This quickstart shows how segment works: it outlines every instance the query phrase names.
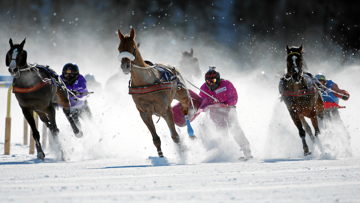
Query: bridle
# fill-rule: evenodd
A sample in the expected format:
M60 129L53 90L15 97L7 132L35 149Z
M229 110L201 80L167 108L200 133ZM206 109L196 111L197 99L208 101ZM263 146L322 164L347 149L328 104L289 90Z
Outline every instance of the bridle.
M137 50L135 46L134 48L134 52L133 53L127 52L129 51L124 51L119 53L118 59L121 63L122 58L128 58L130 61L130 67L134 66L133 65L133 63L136 59L137 55L136 50ZM125 40L124 49L124 50L126 49L128 40Z
M15 48L12 50L11 59L9 62L9 69L8 69L11 75L15 78L21 77L20 76L20 71L24 71L26 70L25 67L27 67L27 63L25 62L23 66L20 66L18 67L16 60L19 54L20 53L24 51L21 49ZM11 64L15 64L15 68L14 65ZM10 53L9 54L10 56Z
M297 83L301 82L302 78L302 64L298 67L296 63L296 59L299 58L296 56L297 54L302 62L302 54L298 52L292 52L288 54L288 58L291 56L293 57L291 57L293 65L294 66L292 66L288 64L288 73L291 74L289 71L289 65L290 67L290 68L294 68L295 71L298 75L299 73L300 78L299 81L295 81L295 83ZM284 79L288 81L291 80L293 82L294 82L294 78L292 76L294 75L291 75L288 77L285 76ZM290 59L287 59L287 62L290 63L292 63L288 60Z

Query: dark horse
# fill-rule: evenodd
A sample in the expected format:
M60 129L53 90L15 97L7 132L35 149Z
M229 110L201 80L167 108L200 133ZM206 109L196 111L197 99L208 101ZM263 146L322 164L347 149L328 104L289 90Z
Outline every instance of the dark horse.
M188 91L184 85L179 85L179 82L185 84L179 72L174 67L164 68L166 69L174 74L176 79L169 81L161 81L161 71L153 66L150 67L143 59L137 46L135 40L135 32L133 28L129 35L124 36L118 29L118 35L120 42L118 49L120 54L118 58L121 62L121 68L125 74L131 74L131 78L129 86L129 93L131 94L142 119L148 128L152 135L154 145L156 146L159 157L163 157L160 137L157 135L152 116L155 115L160 116L164 118L171 132L171 136L174 142L181 148L180 139L178 134L175 129L173 113L171 109L171 103L174 98L178 100L181 104L181 110L187 121L189 137L193 137L193 131L190 125L188 114L189 96Z
M199 66L198 59L193 55L194 53L193 49L191 47L191 51L189 52L186 51L182 52L182 59L179 63L179 69L183 74L184 77L188 79L191 79L192 76L196 77L200 77L201 75L201 71Z
M35 121L33 117L33 111L35 111L50 130L55 143L59 143L58 138L59 129L57 127L55 120L55 112L54 103L62 104L64 112L70 123L76 135L82 134L75 124L73 119L70 115L70 104L66 90L62 87L55 84L54 80L50 79L49 77L43 69L27 63L27 52L23 49L25 42L25 38L21 44L13 44L12 39L10 39L10 49L6 55L6 66L8 66L10 74L14 77L13 84L13 92L15 95L22 110L24 116L31 127L36 145L37 153L37 158L44 160L45 156L40 143L40 137L39 132L36 128ZM64 154L60 146L60 151L63 159Z
M305 140L305 130L309 135L314 142L316 137L319 135L320 131L318 125L317 115L322 119L324 108L324 103L320 92L316 87L315 79L313 78L311 74L302 70L303 62L303 56L302 58L303 49L302 45L299 47L290 47L286 46L287 54L287 73L280 79L279 89L282 99L285 103L292 119L298 129L303 144L304 156L310 155L311 153ZM312 135L310 126L306 122L304 116L310 118L315 131L315 137ZM302 128L304 124L305 129Z

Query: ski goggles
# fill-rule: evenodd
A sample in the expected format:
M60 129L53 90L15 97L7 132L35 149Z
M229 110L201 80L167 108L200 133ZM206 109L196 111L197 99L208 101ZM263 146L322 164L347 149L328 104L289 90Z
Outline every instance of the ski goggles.
M75 77L77 75L74 73L66 73L65 72L64 77L68 78L70 76L71 77Z
M206 82L209 83L216 83L217 79L215 78L211 79L207 79Z

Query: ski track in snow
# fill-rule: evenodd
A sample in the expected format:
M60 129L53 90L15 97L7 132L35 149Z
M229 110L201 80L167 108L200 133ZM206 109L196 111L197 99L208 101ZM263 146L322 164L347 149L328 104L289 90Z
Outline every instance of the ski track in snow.
M92 95L88 100L94 115L93 121L83 120L84 137L80 139L74 137L62 111L57 110L57 121L60 132L60 141L70 160L66 162L60 161L58 155L48 146L45 150L46 157L44 162L37 160L35 155L28 155L28 146L22 145L23 127L21 111L14 96L12 96L11 111L12 120L11 155L0 155L0 202L185 202L360 202L360 142L357 116L360 112L357 106L360 100L356 87L360 85L358 80L349 78L359 75L359 67L348 67L353 73L341 72L333 79L350 92L351 96L349 102L340 101L348 108L340 110L343 123L335 123L321 122L322 131L315 145L307 136L307 141L313 154L307 157L303 156L302 145L296 129L284 104L279 101L277 88L278 78L261 84L253 82L257 75L222 74L224 78L230 79L238 90L239 98L237 109L240 124L250 142L254 159L247 161L237 161L242 154L231 136L220 137L207 118L205 114L200 115L192 124L198 140L189 140L185 128L177 128L186 152L180 155L176 145L172 141L169 131L163 119L155 125L162 142L162 149L166 158L160 159L152 142L152 137L139 115L131 98L127 93L127 80L123 80L117 94ZM2 97L1 102L2 106L1 115L6 115L6 97ZM4 134L0 134L0 151L4 151ZM0 89L0 95L6 95L7 89ZM4 125L1 125L0 132L4 132Z

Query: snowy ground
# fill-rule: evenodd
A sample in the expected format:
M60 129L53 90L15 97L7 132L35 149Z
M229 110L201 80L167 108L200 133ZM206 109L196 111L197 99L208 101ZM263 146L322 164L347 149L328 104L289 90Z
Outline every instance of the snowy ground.
M1 177L0 202L150 202L286 202L359 202L360 196L360 158L333 160L274 159L266 160L256 160L244 162L202 163L181 165L165 161L152 157L146 159L121 157L108 159L86 160L71 162L57 162L48 158L45 163L35 160L33 156L25 155L25 149L24 154L16 155L6 158L2 157L1 164Z
M198 139L194 141L187 137L185 128L178 129L184 144L187 148L186 153L180 156L164 121L160 120L156 127L162 141L162 149L166 158L159 159L150 134L141 119L127 91L127 79L120 80L119 93L110 95L105 93L91 96L89 102L95 118L91 121L82 120L85 136L80 139L74 137L62 111L57 111L57 121L60 132L60 140L71 161L62 162L49 146L45 150L45 162L36 160L36 156L28 154L28 146L23 146L23 118L19 107L13 95L11 105L12 128L11 147L11 155L0 155L0 202L161 202L350 202L360 202L360 143L358 121L360 96L357 88L360 84L356 77L360 71L359 67L350 67L345 71L329 76L343 88L351 92L350 101L340 103L347 107L340 112L344 124L322 123L322 132L316 145L307 140L313 155L303 158L301 141L284 104L279 102L277 88L278 79L271 79L256 84L257 72L249 75L236 74L223 72L222 77L229 79L233 82L239 93L239 101L237 108L240 124L250 142L255 159L248 161L237 161L241 153L230 135L226 137L219 137L219 133L210 127L205 130L204 125L208 123L206 115L200 115L192 124ZM0 115L6 116L6 97L2 96L0 102L4 106L0 110ZM4 151L4 134L0 133L0 152ZM0 89L0 95L6 95L7 89ZM0 132L4 132L4 125L0 125ZM196 85L202 84L200 78Z

